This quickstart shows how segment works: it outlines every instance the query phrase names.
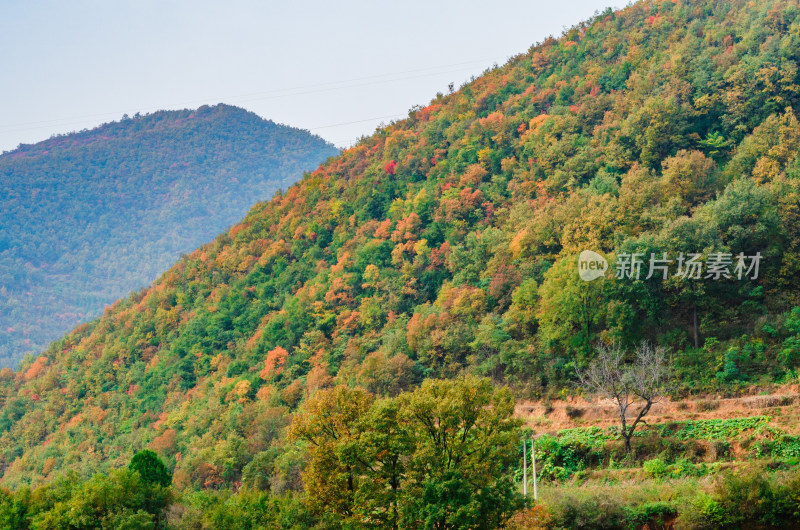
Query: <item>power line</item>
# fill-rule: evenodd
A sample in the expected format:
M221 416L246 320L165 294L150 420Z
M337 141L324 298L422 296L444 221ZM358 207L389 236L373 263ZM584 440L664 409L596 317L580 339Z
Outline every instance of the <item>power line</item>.
M374 75L357 78L275 90L218 98L209 98L197 99L177 104L160 106L159 109L180 107L210 101L228 101L237 100L241 102L255 101L311 94L406 80L455 73L470 69L465 67L443 71L439 69L463 65L480 63L488 61L482 59L433 67ZM74 123L81 122L91 118L95 118L111 116L119 116L129 111L110 112L74 117L13 124L8 128L0 129L0 133L18 132ZM417 72L429 72L424 74L409 76L402 75ZM366 80L375 80L366 83L344 84ZM427 71L434 69L438 71L432 72ZM376 79L390 77L387 79Z
M393 119L402 117L407 116L404 114L393 114L395 115L390 115L372 118L367 118L367 119L344 122L309 128L308 130L315 130L334 127L340 126L360 123L378 120L385 119Z
M350 88L368 86L412 79L435 76L464 71L470 68L457 68L459 69L434 72L412 76L400 77L365 83L354 84L315 90L311 90L300 92L294 92L283 94L245 99L239 99L239 101L254 101L270 99L274 99L291 96L312 94L317 93ZM228 98L229 101L238 98Z

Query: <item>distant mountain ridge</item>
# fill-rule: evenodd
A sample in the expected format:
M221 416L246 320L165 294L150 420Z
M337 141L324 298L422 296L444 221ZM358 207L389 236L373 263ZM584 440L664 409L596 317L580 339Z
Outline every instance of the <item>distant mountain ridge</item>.
M240 219L253 203L270 198L279 189L284 189L338 150L322 139L305 131L272 122L242 109L223 104L191 110L161 111L108 123L94 129L53 137L0 155L0 192L3 212L0 225L0 366L14 366L26 351L37 352L78 323L99 315L105 305L151 282L183 253L190 251Z

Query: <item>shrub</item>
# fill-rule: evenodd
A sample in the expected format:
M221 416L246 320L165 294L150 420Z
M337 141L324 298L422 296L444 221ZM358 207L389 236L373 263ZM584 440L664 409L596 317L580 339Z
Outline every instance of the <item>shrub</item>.
M552 528L589 529L597 530L626 528L627 514L617 501L597 495L575 492L559 496L555 502L548 506L553 515L552 522Z
M552 516L547 507L541 504L537 504L533 506L520 511L513 515L507 522L506 527L509 530L539 530L551 528L553 523Z
M663 459L658 458L654 458L643 463L643 468L648 475L654 478L662 478L668 474L668 467L666 463Z
M701 494L680 516L681 527L690 528L782 528L797 528L797 514L800 507L796 486L800 484L797 476L787 482L780 482L775 475L765 475L762 471L753 470L745 473L728 473L722 476L715 486L711 494Z
M647 528L650 530L658 530L671 528L670 524L675 518L678 512L677 508L673 504L666 502L652 502L635 507L626 507L625 511L627 515L628 528Z

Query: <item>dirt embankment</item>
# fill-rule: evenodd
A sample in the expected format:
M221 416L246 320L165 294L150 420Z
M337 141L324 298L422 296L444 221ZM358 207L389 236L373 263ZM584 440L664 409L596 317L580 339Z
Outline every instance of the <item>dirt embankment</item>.
M721 398L714 396L706 396L683 400L675 400L665 399L653 405L646 419L649 424L702 419L724 419L764 415L772 418L771 422L785 431L794 434L800 433L800 385L791 385L779 388L773 393L730 398ZM569 428L594 426L605 427L618 424L618 409L611 400L602 400L594 403L581 398L571 398L567 400L546 402L522 401L516 405L516 415L537 432L553 432ZM633 405L629 410L629 416L634 416L639 409Z

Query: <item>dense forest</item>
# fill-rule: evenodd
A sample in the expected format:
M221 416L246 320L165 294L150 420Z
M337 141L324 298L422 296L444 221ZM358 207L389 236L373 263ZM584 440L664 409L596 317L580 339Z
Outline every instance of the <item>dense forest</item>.
M0 155L0 194L3 210L0 219L0 366L16 367L25 352L40 353L48 344L78 324L100 316L104 306L148 284L179 258L239 220L255 202L271 197L277 189L285 189L338 150L321 139L304 131L266 121L254 114L235 107L220 105L193 110L163 111L109 123L92 130L54 137L34 145L20 145L17 149Z
M102 482L109 471L125 468L136 451L151 449L172 473L171 487L183 496L169 523L192 528L490 528L502 525L523 502L504 480L519 476L521 426L512 419L513 398L550 402L577 393L576 370L591 362L597 343L631 348L645 339L669 350L674 368L674 397L738 395L748 389L797 382L800 361L800 10L794 1L644 0L619 11L607 10L418 108L325 163L271 200L256 204L241 222L177 262L150 287L115 303L100 318L80 326L17 370L0 370L0 466L9 506L47 507L35 498L53 498L63 476ZM671 457L701 458L681 444L698 443L706 455L735 455L728 445L739 436L770 436L770 446L743 439L741 456L794 458L769 466L787 475L738 474L708 490L696 484L613 496L618 502L689 498L698 528L735 527L747 513L779 527L797 511L798 478L785 470L800 457L800 441L760 420L732 423L693 423L655 429L649 451L651 478L683 473ZM536 441L549 447L542 475L554 482L581 479L591 464L617 469L621 458L602 431L580 431ZM553 495L550 515L527 511L518 516L560 527L576 526L578 508L612 510L604 501ZM582 528L625 527L657 515L675 519L674 506L655 503L644 512L610 511ZM593 250L609 261L607 273L591 282L580 278L578 257L583 250ZM670 271L636 277L625 266L634 256L672 258ZM680 274L690 258L703 264L702 275ZM474 463L470 444L497 451ZM518 519L519 528L541 527Z

